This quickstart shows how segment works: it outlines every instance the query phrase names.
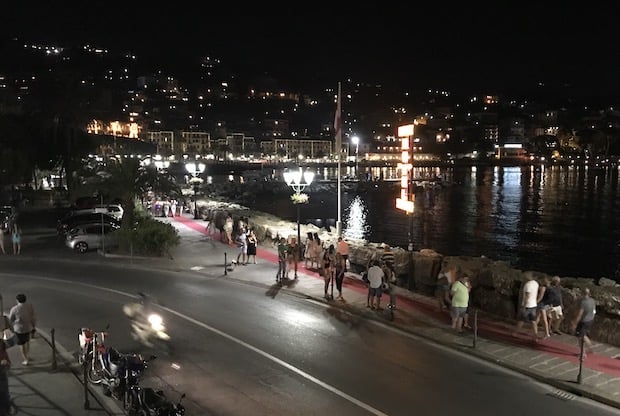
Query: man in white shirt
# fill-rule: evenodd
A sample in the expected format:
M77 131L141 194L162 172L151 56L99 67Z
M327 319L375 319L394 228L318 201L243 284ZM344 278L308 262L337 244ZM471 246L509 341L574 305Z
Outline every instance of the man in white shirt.
M373 264L368 268L367 275L369 282L368 292L367 299L367 307L374 309L380 309L380 300L382 293L382 285L384 277L384 273L378 261L374 260L371 264ZM375 305L375 298L376 300L376 308Z
M534 342L538 342L538 331L536 318L537 314L537 300L539 285L539 283L535 280L530 272L526 272L524 276L525 283L522 288L521 301L517 317L517 324L512 336L516 336L523 326L524 322L529 322L531 323Z

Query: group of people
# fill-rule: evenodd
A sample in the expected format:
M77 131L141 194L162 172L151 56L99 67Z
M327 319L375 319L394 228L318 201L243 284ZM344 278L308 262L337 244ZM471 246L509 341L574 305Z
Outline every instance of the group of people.
M456 266L452 266L444 271L439 273L438 278L436 295L437 297L439 311L448 310L450 314L452 328L460 334L466 329L472 329L469 324L470 298L472 287L470 280L469 275Z
M9 223L9 232L10 232L13 249L13 255L17 255L21 254L21 230L17 223ZM4 232L0 231L0 250L2 254L6 254L5 244L4 239Z
M512 335L516 335L527 321L531 326L533 340L537 343L539 339L538 332L541 321L544 330L543 339L549 338L553 334L561 334L560 326L564 318L561 281L558 275L551 278L544 276L538 282L531 273L526 273L524 283L520 295L520 299L516 328ZM589 335L596 313L596 304L590 293L590 289L586 287L581 290L583 295L579 303L579 308L570 325L570 331L582 342L587 351L591 353L592 345Z
M381 310L381 300L383 293L390 293L392 289L391 285L395 280L395 274L394 267L395 255L391 248L388 244L384 244L382 253L377 257L373 256L368 263L365 275L363 278L368 287L367 298L367 307L374 310Z
M258 241L255 233L253 229L244 224L240 227L236 237L236 242L239 249L239 252L236 259L237 264L247 265L249 263L256 264L257 245Z
M0 416L4 416L10 414L11 401L9 392L8 373L11 366L11 360L7 348L18 345L23 359L22 365L27 366L30 361L29 353L30 339L35 334L36 322L35 310L32 304L28 302L25 294L19 293L16 297L17 303L10 310L8 316L2 315L2 333L10 332L13 335L7 339L15 341L0 340Z

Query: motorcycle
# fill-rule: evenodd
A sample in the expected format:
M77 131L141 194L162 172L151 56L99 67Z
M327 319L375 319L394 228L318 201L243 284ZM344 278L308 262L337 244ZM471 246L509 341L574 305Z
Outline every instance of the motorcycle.
M109 324L104 330L99 331L95 331L87 327L83 327L79 329L78 334L79 349L78 356L78 363L81 365L85 365L91 360L94 355L94 350L104 348L103 343L108 333L107 330L109 328Z
M179 400L175 403L171 401L167 398L162 390L156 390L150 387L142 387L138 385L134 385L128 389L128 393L124 404L124 408L129 416L183 416L185 413L185 409L181 402L185 395L181 395Z
M132 338L148 348L154 348L159 349L167 353L171 353L170 338L167 332L161 315L155 313L148 308L149 302L145 295L140 294L141 298L139 302L130 303L123 306L123 313L131 320Z
M112 347L106 347L104 343L109 324L104 331L95 331L87 327L81 328L78 334L80 349L78 356L78 362L85 367L85 377L89 383L102 385L105 393L111 395L120 400L124 398L125 392L129 386L138 384L148 364L155 356L145 359L139 354L123 354Z

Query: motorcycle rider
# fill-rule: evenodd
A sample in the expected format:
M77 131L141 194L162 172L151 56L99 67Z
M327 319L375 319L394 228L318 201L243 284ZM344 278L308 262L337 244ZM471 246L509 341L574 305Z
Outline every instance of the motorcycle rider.
M139 292L135 302L125 305L123 309L126 314L132 322L132 328L134 331L133 335L136 339L140 338L136 332L136 328L143 331L150 326L149 320L151 300L145 293Z

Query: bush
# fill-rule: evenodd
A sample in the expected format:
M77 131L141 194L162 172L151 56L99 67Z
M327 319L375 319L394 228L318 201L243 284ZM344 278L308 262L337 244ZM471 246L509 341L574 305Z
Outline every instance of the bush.
M122 228L115 232L117 239L119 252L124 253L129 253L133 255L160 257L168 255L171 248L177 246L180 241L180 237L177 231L172 225L161 222L149 217L137 215L135 224L133 229L128 229Z

